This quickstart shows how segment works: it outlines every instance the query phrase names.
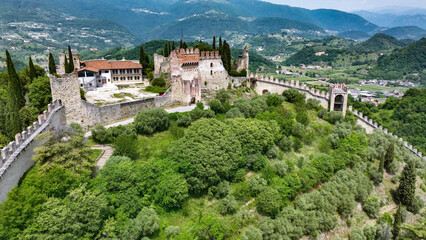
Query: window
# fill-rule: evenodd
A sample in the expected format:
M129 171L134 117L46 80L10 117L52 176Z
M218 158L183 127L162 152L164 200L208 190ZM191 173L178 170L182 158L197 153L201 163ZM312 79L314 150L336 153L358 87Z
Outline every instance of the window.
M87 71L86 74L87 77L93 77L94 75L94 73L89 71Z
M78 73L78 77L85 77L85 72L83 71L79 72Z
M211 67L213 67L213 63L211 63Z
M109 70L105 70L104 73L109 73Z
M127 79L128 81L133 80L131 76L128 76Z
M213 71L211 69L211 75L213 75Z

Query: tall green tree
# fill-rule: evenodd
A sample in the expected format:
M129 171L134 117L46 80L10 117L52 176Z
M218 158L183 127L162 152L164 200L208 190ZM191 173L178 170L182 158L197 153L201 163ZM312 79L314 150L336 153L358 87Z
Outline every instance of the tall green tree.
M140 59L139 60L140 64L144 65L144 63L145 53L142 44L140 47Z
M393 238L393 239L397 239L398 236L400 232L400 228L402 221L402 214L401 205L399 205L398 209L394 216L394 223L392 232Z
M71 49L71 48L69 45L68 48L69 64L68 62L69 66L69 72L67 73L71 73L73 72L75 68L73 59L73 55Z
M183 42L183 45L182 45L184 49L187 49L188 47L186 42Z
M29 58L29 75L31 82L37 77L37 75L35 67L32 60L31 55Z
M223 47L222 39L220 36L219 41L219 54L222 55Z
M64 63L65 73L70 73L68 59L66 55L64 57Z
M387 171L388 171L391 164L394 160L394 144L395 143L391 142L385 154L384 159L384 166Z
M171 42L168 42L168 55L169 57L172 50Z
M176 49L175 44L174 40L173 42L172 40L172 50L175 50Z
M8 82L8 93L7 91L8 99L8 107L9 115L7 123L10 128L10 133L11 137L17 133L21 132L22 128L21 123L19 112L21 108L25 106L25 100L20 80L17 74L15 69L14 64L8 51L6 49L6 59L9 77Z
M231 52L229 44L225 41L223 43L222 56L222 60L225 68L229 73L231 70L231 61L232 55L231 57Z
M56 69L55 59L54 58L52 53L50 53L49 56L49 70L50 74L57 74Z
M179 48L183 48L183 40L181 38Z
M213 45L213 50L216 50L216 36L213 36L213 40L212 47Z
M399 188L398 189L398 193L399 199L402 204L406 206L410 206L413 202L415 193L416 174L415 170L416 172L415 166L413 161L409 161L406 166L405 166L401 175Z

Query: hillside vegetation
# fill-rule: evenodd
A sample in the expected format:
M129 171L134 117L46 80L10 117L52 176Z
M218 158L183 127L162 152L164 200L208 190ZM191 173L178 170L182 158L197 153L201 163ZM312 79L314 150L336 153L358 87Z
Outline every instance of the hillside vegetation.
M229 92L222 89L210 103L211 109L203 110L202 103L189 113L167 114L163 109L151 109L138 114L133 124L106 129L100 125L92 130L93 141L100 144L112 144L116 151L96 177L89 178L94 162L87 150L87 142L82 140L84 133L78 125L73 124L60 136L47 136L47 142L36 150L36 164L25 176L19 185L11 191L7 201L0 205L0 238L5 239L78 239L237 239L299 239L305 236L316 238L323 234L332 234L336 237L359 236L364 239L372 234L382 240L393 234L410 238L413 231L406 229L416 229L422 220L423 203L419 195L424 194L424 165L394 139L378 131L368 136L359 126L355 126L353 115L343 118L340 112L328 113L314 100L305 101L305 95L293 89L278 95L257 96L250 99L233 99ZM409 213L403 208L403 219L393 226L394 200L389 192L399 189L398 199L406 205ZM388 179L389 174L399 181L399 188ZM421 176L416 180L416 165ZM77 151L82 161L73 156ZM386 159L385 169L379 166ZM399 179L402 166L407 165ZM232 90L237 96L240 90Z

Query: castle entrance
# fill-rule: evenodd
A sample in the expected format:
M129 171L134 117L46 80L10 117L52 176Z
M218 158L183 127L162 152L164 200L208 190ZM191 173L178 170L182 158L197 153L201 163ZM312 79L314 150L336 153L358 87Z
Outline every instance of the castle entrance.
M337 95L335 98L334 107L334 111L343 111L344 99L345 98L341 95Z
M196 99L197 98L193 97L192 96L190 104L195 104L196 103Z

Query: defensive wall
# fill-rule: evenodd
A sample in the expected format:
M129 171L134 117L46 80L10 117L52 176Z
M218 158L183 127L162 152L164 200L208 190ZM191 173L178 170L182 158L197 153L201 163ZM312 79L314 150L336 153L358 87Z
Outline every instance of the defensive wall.
M34 149L42 144L45 141L36 139L39 134L49 131L58 131L65 123L65 113L64 108L60 100L55 100L53 103L48 105L48 110L44 111L38 118L38 121L34 122L33 125L28 127L27 130L15 135L15 141L13 141L1 150L0 163L0 203L7 199L7 193L17 185L18 185L20 178L36 163L31 159L34 153Z
M163 96L161 96L128 102L118 103L104 106L100 106L93 104L81 99L80 94L80 88L77 76L74 72L70 74L65 74L60 78L50 75L50 79L53 99L61 99L61 101L65 107L66 120L67 124L74 122L79 124L86 128L88 128L97 124L109 124L121 120L135 116L140 111L152 108L169 106L175 103L170 97L172 89L167 90Z
M311 98L316 99L320 101L320 105L326 109L330 108L329 107L329 101L330 97L329 93L305 86L301 86L299 82L294 80L288 81L281 80L261 75L255 75L250 73L250 79L253 84L254 91L258 93L258 94L273 93L281 94L282 92L291 88L295 88L302 92L306 94L307 99Z

